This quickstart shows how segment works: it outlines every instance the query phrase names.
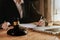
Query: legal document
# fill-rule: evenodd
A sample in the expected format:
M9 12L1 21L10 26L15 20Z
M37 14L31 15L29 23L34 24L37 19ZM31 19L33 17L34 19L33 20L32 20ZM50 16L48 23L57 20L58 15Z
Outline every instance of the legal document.
M31 23L26 23L28 24L19 24L20 26L28 28L32 28L32 29L36 27L36 25Z
M60 32L60 26L49 26L45 27L47 26L41 27L42 26L38 27L37 25L30 23L26 24L20 24L20 26L28 28L32 28L33 30L37 31L41 32L40 31L53 34L59 34Z

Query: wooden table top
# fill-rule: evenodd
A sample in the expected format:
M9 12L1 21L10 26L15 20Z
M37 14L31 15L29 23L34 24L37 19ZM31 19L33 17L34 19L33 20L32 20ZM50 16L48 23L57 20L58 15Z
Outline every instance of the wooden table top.
M7 35L6 32L8 31L4 30L0 30L0 40L60 40L60 36L57 36L44 33L38 32L32 30L28 30L28 31L27 35L23 36L15 36L15 37Z

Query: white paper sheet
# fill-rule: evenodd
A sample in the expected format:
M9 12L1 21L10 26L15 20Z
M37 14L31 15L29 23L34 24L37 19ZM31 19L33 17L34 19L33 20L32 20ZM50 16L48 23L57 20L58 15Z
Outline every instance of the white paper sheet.
M52 26L42 27L38 27L34 24L28 23L30 24L20 24L20 26L28 28L32 28L32 29L37 31L41 31L53 34L59 34L60 33L60 26ZM56 32L52 31L48 31L47 29L56 29L57 31ZM58 28L59 30L57 30ZM46 32L46 30L47 30L47 31Z
M35 28L37 26L31 23L27 23L29 24L20 24L20 26L28 28Z
M50 26L46 27L37 27L33 28L33 30L38 31L40 31L53 34L59 34L60 32L60 26ZM51 29L53 30L50 30Z

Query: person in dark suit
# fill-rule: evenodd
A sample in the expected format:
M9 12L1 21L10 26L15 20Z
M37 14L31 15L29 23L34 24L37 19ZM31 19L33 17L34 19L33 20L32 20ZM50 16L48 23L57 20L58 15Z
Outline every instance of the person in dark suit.
M40 19L42 15L39 14L36 10L35 8L34 10L34 7L32 5L35 0L23 0L25 2L21 4L23 11L23 17L21 18L20 14L16 5L14 1L15 0L0 0L0 24L4 23L4 21L6 21L12 23L15 19L16 21L18 17L21 24L22 23L27 23L38 22ZM20 1L21 1L21 0L17 0Z
M8 25L7 24L6 22L10 22L12 24L15 20L16 22L18 17L21 24L22 23L27 23L38 22L39 21L41 16L34 8L32 4L34 2L31 0L23 0L25 2L20 5L21 6L22 6L23 14L22 12L23 16L22 14L23 17L21 17L21 13L19 12L21 12L19 8L21 7L19 7L18 9L18 4L14 3L16 2L21 3L22 0L5 0L1 0L1 1L0 5L1 3L0 8L0 25L1 23L3 28L4 28ZM23 32L25 31L18 28L20 27L14 27L14 28L7 31L7 34L15 36L24 35L27 33ZM4 21L5 21L5 22L4 23ZM17 30L18 30L18 31L17 32ZM12 35L12 33L13 33L13 34Z
M0 7L0 24L4 22L5 21L11 22L16 19L19 18L20 22L23 23L28 23L35 22L39 20L41 15L36 12L37 11L33 9L31 1L25 0L24 1L23 5L22 3L23 14L23 18L20 18L20 15L15 3L14 2L13 0L2 0L0 4L1 4Z

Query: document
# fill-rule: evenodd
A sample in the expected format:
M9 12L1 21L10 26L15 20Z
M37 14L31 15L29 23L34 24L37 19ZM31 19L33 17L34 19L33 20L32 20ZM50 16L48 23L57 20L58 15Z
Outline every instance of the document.
M35 28L36 26L37 25L30 23L26 23L28 24L19 24L20 26L28 28Z
M28 28L31 28L36 31L40 31L53 34L59 34L60 32L60 26L53 26L41 27L37 27L37 25L30 23L26 24L20 24L20 26Z
M45 27L37 27L33 28L33 30L38 31L39 31L42 32L40 31L52 34L56 35L54 34L57 34L57 36L60 32L60 26L49 26Z

